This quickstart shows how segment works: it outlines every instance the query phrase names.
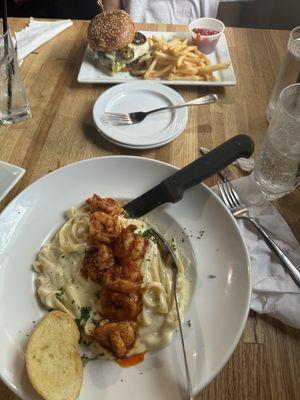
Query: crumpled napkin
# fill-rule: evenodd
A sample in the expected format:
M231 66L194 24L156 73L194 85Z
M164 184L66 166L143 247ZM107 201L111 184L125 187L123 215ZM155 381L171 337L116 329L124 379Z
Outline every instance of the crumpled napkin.
M251 261L252 281L252 288L251 309L260 314L268 314L288 325L300 329L300 290L283 268L278 258L269 248L251 223L245 221L237 220L242 234L245 239L249 252ZM271 203L266 200L251 175L243 178L236 179L232 182L234 187L239 194L243 203L249 208L250 215L258 220L285 253L294 263L300 269L300 246L286 222L279 212L275 209ZM214 187L215 192L219 194L218 188Z
M20 31L15 33L15 36L17 44L18 61L21 64L24 58L33 51L48 41L67 28L73 25L73 23L71 20L51 21L37 21L32 18L31 17L28 26Z

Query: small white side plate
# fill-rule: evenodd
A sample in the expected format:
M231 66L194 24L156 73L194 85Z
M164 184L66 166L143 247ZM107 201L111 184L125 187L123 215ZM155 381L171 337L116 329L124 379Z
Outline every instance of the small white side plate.
M25 169L5 162L0 161L0 201L4 200L3 199L17 183L25 173Z
M110 84L142 80L132 76L127 72L120 72L113 75L110 75L108 71L100 66L99 65L97 57L94 51L87 47L81 66L77 80L82 83L103 83ZM236 85L236 79L232 64L225 70L223 70L214 72L214 76L219 80L215 81L206 81L184 80L168 80L156 79L155 82L171 85L182 85L205 86L219 86ZM208 56L213 64L229 61L231 61L230 55L225 35L223 34L218 43L216 50ZM164 32L144 31L145 37L150 37L154 35L170 40L174 37L177 37L182 40L190 37L190 32Z
M147 116L142 122L131 125L113 125L110 121L106 121L104 117L104 112L111 112L126 113L138 111L145 111L167 106L184 104L184 99L175 91L167 86L152 82L142 81L134 81L115 86L107 90L99 97L94 106L93 113L94 122L99 133L105 138L120 146L142 149L147 149L160 146L174 140L186 127L188 120L188 111L186 107L173 110L168 110Z

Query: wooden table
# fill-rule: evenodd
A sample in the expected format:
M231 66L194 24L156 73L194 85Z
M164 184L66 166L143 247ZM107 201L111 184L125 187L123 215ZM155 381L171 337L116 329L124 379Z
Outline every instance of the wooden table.
M98 96L107 89L106 85L77 83L77 76L86 46L87 21L74 21L74 25L27 57L21 69L33 116L30 120L10 127L0 126L0 159L21 166L27 170L23 178L1 205L0 211L19 192L40 177L66 164L91 157L118 154L136 155L153 158L182 167L198 157L199 146L211 148L238 133L249 133L256 143L258 149L267 128L264 113L280 62L284 54L288 37L288 31L259 30L227 28L226 35L237 79L237 86L213 89L220 97L219 104L204 108L191 109L189 122L185 132L169 144L157 149L145 151L126 150L115 146L102 139L95 129L92 119L92 107ZM212 383L197 396L197 400L273 400L291 400L299 398L300 389L299 332L271 318L250 312L244 333L232 357ZM300 242L300 191L296 190L283 200L275 203ZM181 95L188 100L213 91L200 87L176 87ZM140 25L144 30L183 30L182 26ZM14 400L18 398L0 382L0 400ZM12 30L19 30L28 21L21 19L12 19L10 23ZM210 186L215 182L213 178L206 181Z

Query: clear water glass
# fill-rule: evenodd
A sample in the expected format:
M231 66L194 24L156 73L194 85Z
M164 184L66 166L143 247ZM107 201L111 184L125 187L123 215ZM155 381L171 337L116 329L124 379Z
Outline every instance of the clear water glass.
M259 153L254 164L254 179L268 200L274 200L283 197L294 190L300 181L300 83L286 87L281 93L272 118L263 143Z
M0 36L0 122L5 125L10 125L24 120L32 116L31 114L27 97L20 73L16 53L9 30L4 35Z
M300 83L300 25L291 31L287 47L287 52L283 61L280 68L266 111L266 117L269 123L274 112L278 98L282 90L286 87L292 84L296 83Z

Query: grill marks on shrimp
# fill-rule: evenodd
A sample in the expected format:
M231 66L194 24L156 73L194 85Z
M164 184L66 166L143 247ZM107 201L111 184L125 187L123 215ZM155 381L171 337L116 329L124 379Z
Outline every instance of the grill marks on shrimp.
M90 223L89 238L91 246L85 255L81 272L86 279L90 279L101 286L99 307L102 315L106 320L95 329L93 337L95 341L110 351L118 358L123 358L133 346L137 335L137 325L136 320L142 309L142 302L143 292L142 285L143 279L140 269L148 244L148 239L135 234L136 226L132 224L124 229L118 217L125 212L116 201L108 198L104 199L95 195L85 201L89 207ZM128 340L128 331L131 340Z

